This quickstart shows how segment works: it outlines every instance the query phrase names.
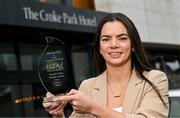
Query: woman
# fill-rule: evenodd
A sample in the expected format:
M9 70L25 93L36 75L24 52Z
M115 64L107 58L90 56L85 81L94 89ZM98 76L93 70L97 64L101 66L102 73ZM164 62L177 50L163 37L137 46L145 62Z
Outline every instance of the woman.
M145 55L143 47L137 30L132 21L126 16L120 13L111 13L104 17L101 21L97 30L96 38L95 43L95 54L97 66L98 76L85 80L82 82L78 91L73 89L65 96L58 98L56 102L43 104L46 110L51 114L55 116L63 116L63 108L59 104L64 101L68 101L72 106L74 110L71 116L74 117L109 117L130 118L134 118L167 117L169 109L168 96L168 80L166 76L163 72L156 70L152 69ZM47 93L47 97L51 97L54 96L50 93Z

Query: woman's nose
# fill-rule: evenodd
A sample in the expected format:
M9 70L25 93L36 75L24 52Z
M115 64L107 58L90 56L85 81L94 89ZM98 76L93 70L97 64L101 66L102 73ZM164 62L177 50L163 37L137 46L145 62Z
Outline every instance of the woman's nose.
M115 48L119 47L119 45L117 39L112 39L111 41L111 45L110 43L111 48Z

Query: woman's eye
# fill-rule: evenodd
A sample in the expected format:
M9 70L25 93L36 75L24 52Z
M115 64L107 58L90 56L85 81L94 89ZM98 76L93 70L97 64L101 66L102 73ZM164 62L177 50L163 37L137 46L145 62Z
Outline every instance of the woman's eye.
M120 37L119 40L127 40L129 38L125 37Z
M104 38L100 40L104 41L109 41L109 39L107 38Z

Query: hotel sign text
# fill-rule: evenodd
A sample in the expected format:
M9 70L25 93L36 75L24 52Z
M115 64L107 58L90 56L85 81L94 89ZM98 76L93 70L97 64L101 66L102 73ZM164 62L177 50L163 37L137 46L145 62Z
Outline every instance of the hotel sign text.
M66 12L56 13L58 12L54 10L50 11L46 11L45 9L41 9L37 11L38 10L34 10L30 7L22 7L23 13L24 13L24 17L26 20L37 21L53 23L67 24L74 25L88 26L93 27L97 27L97 23L96 16L87 17L83 15L74 13L69 14Z

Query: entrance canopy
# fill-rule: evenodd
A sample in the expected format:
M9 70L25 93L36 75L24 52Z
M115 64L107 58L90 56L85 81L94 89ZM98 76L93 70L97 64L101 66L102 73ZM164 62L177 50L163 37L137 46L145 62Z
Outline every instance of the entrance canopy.
M0 2L0 24L3 25L8 25L21 26L39 28L51 29L55 30L72 31L82 32L93 33L95 32L98 24L100 20L104 15L105 13L88 10L69 7L66 7L58 5L47 4L30 1L16 0L4 0Z

